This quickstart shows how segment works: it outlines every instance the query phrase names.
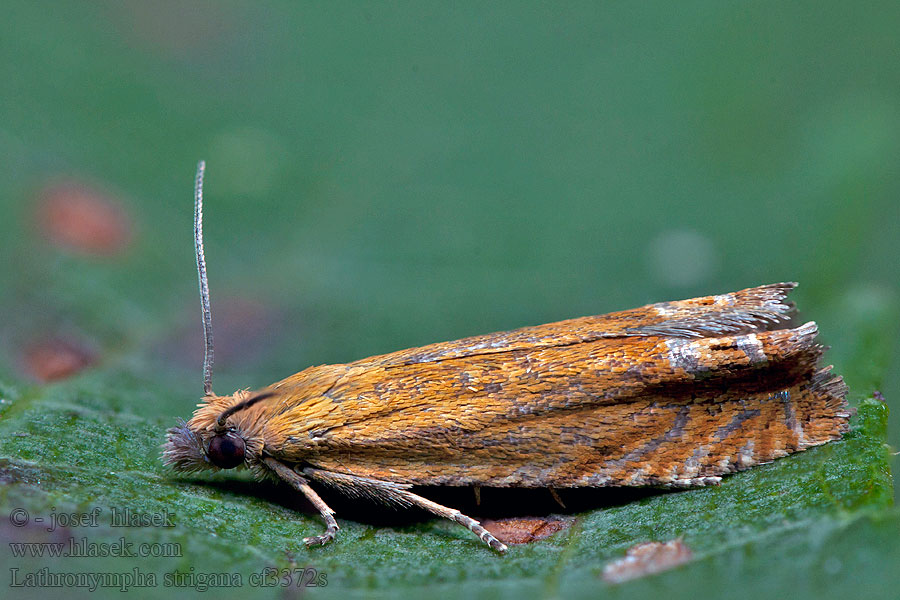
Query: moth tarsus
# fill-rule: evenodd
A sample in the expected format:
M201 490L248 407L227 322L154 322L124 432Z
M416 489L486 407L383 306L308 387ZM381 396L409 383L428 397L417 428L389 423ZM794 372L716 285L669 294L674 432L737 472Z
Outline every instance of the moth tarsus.
M784 299L796 283L778 283L719 295L652 304L639 308L429 345L339 365L313 366L259 391L217 396L211 392L212 332L202 244L202 166L200 162L195 191L195 236L206 342L203 401L190 420L170 428L163 452L164 462L181 471L247 466L258 478L274 475L305 496L325 520L326 532L303 540L308 546L332 542L339 529L334 513L310 485L325 485L347 495L401 507L416 506L466 527L493 549L504 553L506 546L473 518L409 491L413 485L473 486L478 499L482 487L548 488L561 505L558 489L578 487L641 486L684 488L718 484L722 476L842 437L850 417L843 379L817 364L822 353L814 322L790 328L793 305Z

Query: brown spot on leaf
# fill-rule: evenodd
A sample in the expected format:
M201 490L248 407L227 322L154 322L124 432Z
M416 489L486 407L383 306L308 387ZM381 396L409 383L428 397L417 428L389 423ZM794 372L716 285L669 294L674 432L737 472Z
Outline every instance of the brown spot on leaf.
M131 241L133 236L132 222L121 203L112 197L86 184L75 181L63 181L49 185L40 192L36 214L38 227L51 243L55 246L82 254L96 256L111 256L121 253Z
M689 562L693 556L691 550L679 539L666 542L647 542L635 545L627 550L625 557L608 563L603 570L603 579L609 583L619 583L630 580L661 572Z
M555 517L519 517L495 520L486 520L481 524L497 538L506 544L525 544L546 538L560 531L568 528L571 524L571 520Z
M0 485L15 483L24 483L28 485L40 485L41 481L44 477L45 473L36 467L22 465L7 459L0 459Z
M23 355L23 362L28 373L39 381L45 382L63 379L71 376L83 370L95 362L96 358L95 354L85 346L72 340L51 338L35 341L26 346Z

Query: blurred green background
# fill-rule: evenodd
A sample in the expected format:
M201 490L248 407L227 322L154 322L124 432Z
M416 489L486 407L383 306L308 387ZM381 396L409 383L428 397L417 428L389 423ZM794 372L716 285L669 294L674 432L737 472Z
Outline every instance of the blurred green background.
M7 401L59 396L99 411L164 424L189 415L201 394L201 336L192 244L192 178L197 159L207 159L206 244L217 347L215 391L264 386L314 363L341 362L437 341L785 280L801 282L793 297L805 320L817 320L832 361L849 382L853 404L880 389L891 408L887 441L899 447L900 197L900 4L831 2L669 3L166 2L6 2L0 29L0 281L0 392ZM78 189L117 209L120 241L99 254L60 244L52 210L60 191ZM44 385L39 374L46 343L70 347L90 365L75 376ZM148 433L148 449L162 441L161 429Z

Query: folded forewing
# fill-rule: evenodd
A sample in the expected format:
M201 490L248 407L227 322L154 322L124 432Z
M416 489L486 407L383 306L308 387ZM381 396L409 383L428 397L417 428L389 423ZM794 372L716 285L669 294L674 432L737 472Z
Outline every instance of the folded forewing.
M584 317L520 329L477 336L410 349L365 359L353 364L386 366L422 363L478 355L563 346L594 341L600 339L639 336L661 336L695 338L762 331L787 322L794 307L784 299L796 283L777 283L725 294L648 305L638 308L601 315Z

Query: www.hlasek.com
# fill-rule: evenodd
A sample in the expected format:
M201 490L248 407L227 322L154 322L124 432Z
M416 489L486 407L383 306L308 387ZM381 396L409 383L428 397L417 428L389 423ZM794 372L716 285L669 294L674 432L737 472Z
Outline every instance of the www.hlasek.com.
M192 568L185 572L172 571L161 575L157 573L142 571L135 566L131 571L115 572L76 572L52 571L47 567L34 571L23 571L18 568L10 568L10 588L85 588L92 592L102 588L118 589L123 592L133 588L165 587L176 588L189 588L202 592L216 588L236 588L246 586L263 588L286 587L324 587L328 585L327 574L311 567L290 569L268 568L248 574L221 572L199 572Z
M128 558L151 557L179 557L183 556L181 544L176 542L166 543L156 543L144 542L136 545L122 537L114 542L91 542L85 537L76 538L71 536L66 542L12 542L8 544L13 558L51 558L62 557L73 558L96 557L123 557Z

